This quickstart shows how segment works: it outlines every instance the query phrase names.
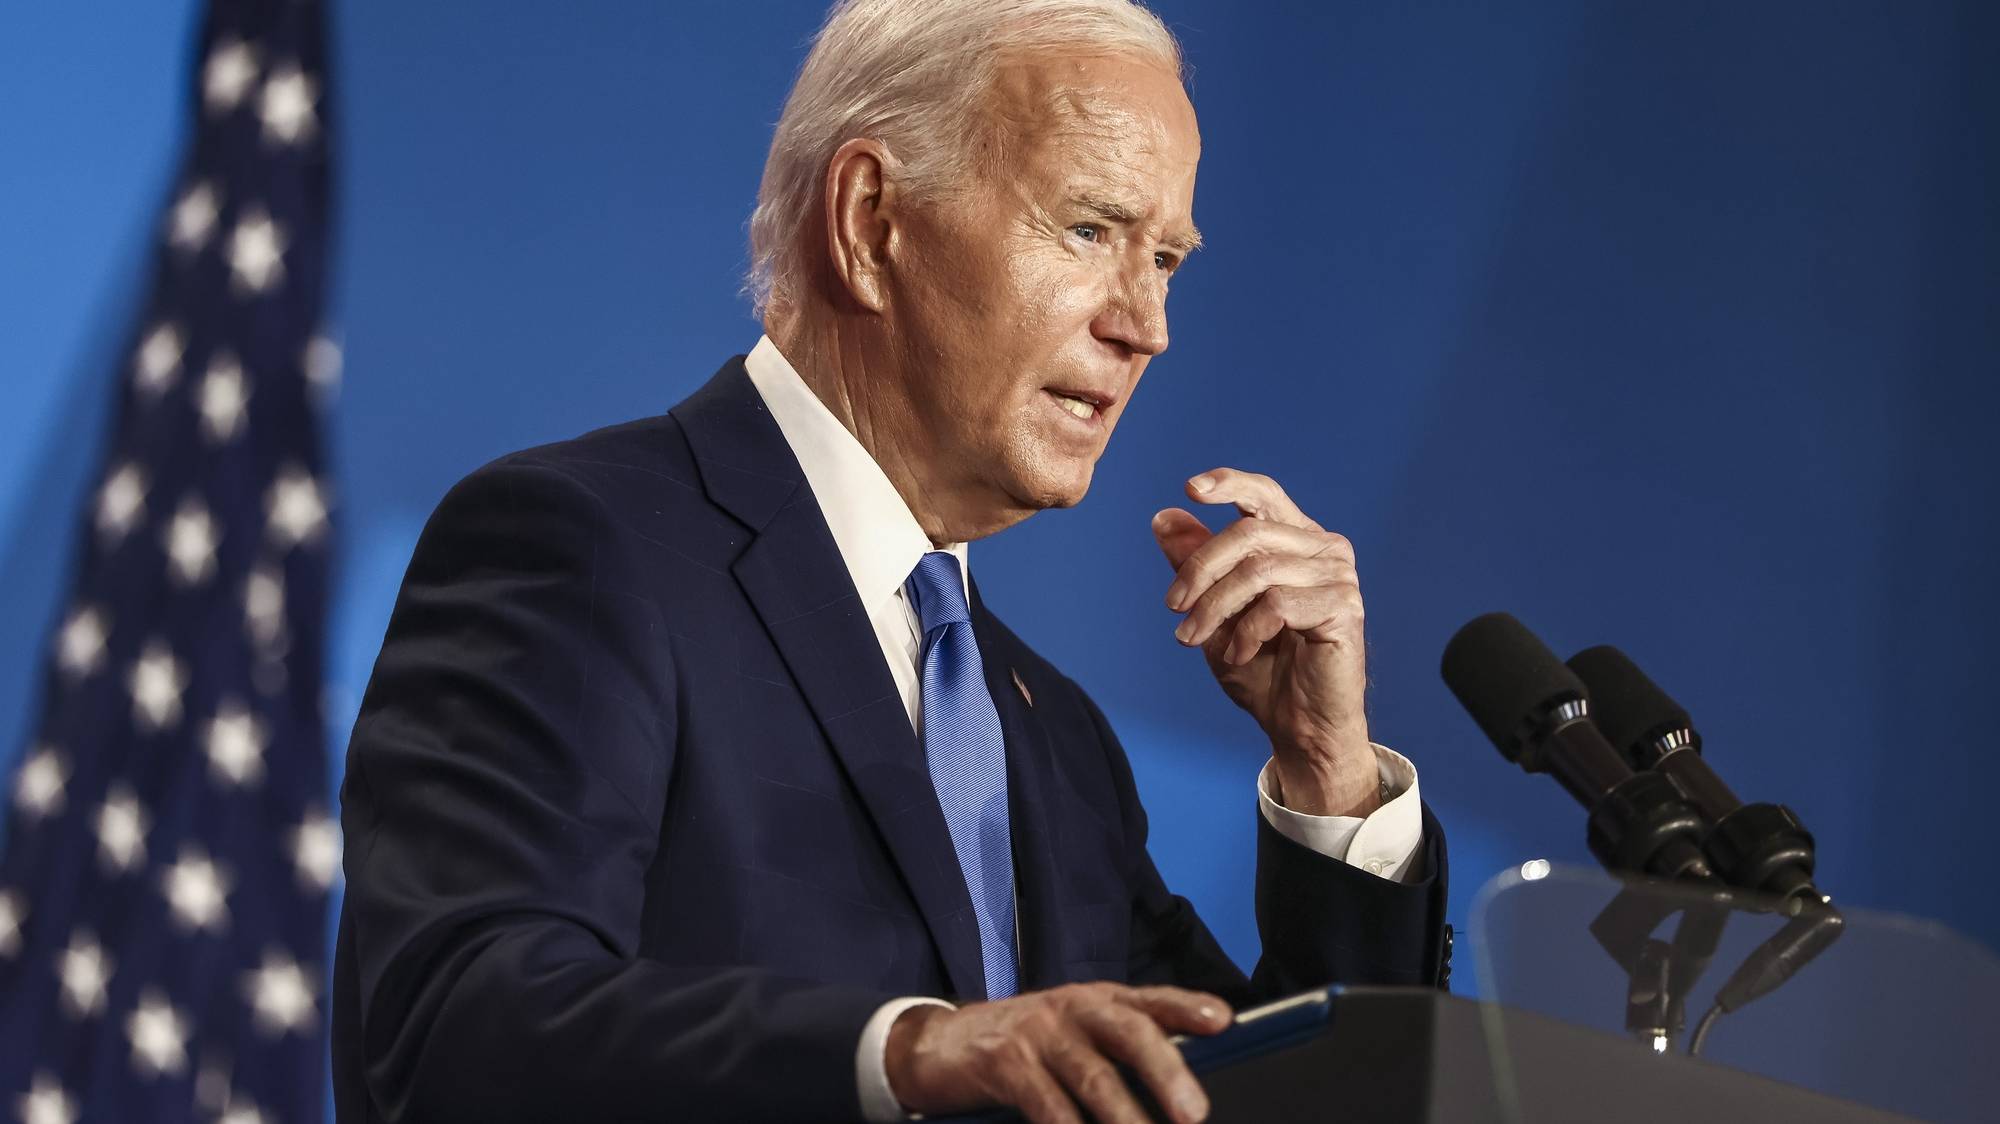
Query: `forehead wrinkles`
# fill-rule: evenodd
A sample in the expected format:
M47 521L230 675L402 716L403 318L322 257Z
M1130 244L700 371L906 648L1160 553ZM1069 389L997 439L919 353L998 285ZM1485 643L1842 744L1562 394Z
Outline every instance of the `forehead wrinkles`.
M1029 187L1029 181L1085 179L1110 181L1107 186L1136 186L1181 169L1168 167L1163 160L1171 147L1164 113L1142 111L1133 101L1089 79L1078 58L1054 61L1021 60L999 67L982 114L986 135L979 146L990 158L986 168L1017 191Z

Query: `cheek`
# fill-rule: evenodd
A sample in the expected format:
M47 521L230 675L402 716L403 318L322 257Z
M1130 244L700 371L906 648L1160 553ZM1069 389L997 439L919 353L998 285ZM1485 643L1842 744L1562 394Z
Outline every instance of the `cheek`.
M1008 285L1017 313L1011 326L1019 342L1039 350L1047 349L1049 338L1062 339L1072 334L1080 324L1087 324L1102 303L1107 283L1106 272L1100 264L1080 257L1057 246L1019 251L1011 259Z

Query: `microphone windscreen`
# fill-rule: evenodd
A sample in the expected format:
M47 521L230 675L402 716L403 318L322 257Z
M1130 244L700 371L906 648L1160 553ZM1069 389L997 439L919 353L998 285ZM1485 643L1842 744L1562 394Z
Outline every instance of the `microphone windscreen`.
M1673 730L1693 730L1689 714L1656 684L1623 652L1611 646L1597 646L1580 651L1568 661L1571 669L1581 678L1590 693L1593 719L1607 740L1622 753L1631 756L1637 748Z
M1560 703L1589 697L1582 681L1529 630L1509 613L1496 612L1477 617L1457 631L1445 648L1440 671L1448 687L1500 752L1530 771L1542 770L1538 752L1528 753L1527 735L1547 712Z

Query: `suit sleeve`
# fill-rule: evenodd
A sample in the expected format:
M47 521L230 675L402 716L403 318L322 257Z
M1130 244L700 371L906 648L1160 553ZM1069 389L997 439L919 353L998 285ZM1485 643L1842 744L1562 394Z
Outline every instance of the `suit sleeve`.
M853 1045L870 1014L890 996L787 979L752 969L681 970L638 957L646 869L654 862L674 770L677 702L669 627L616 543L617 531L597 496L558 467L513 459L482 469L453 490L430 520L407 574L350 742L342 817L348 840L342 983L336 1003L336 1051L358 1052L370 1105L340 1105L342 1119L445 1122L574 1119L817 1119L858 1117Z
M1251 805L1257 836L1256 912L1263 953L1248 979L1224 952L1186 899L1169 892L1147 850L1148 824L1124 750L1099 709L1086 695L1085 701L1103 744L1121 805L1133 902L1129 978L1136 983L1161 983L1212 991L1240 1007L1332 983L1430 985L1439 979L1447 869L1443 831L1427 807L1423 811L1422 878L1402 883L1378 877L1285 838Z

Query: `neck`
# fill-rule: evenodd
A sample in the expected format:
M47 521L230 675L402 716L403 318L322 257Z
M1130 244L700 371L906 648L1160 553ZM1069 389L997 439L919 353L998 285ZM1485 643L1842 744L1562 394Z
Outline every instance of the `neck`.
M892 345L879 316L847 314L810 302L802 308L773 308L765 314L765 332L815 395L865 449L887 477L935 548L985 537L1021 521L1034 511L1012 503L996 504L991 486L977 480L958 480L946 467L945 452L927 438L902 389L910 377L921 377L905 354Z

